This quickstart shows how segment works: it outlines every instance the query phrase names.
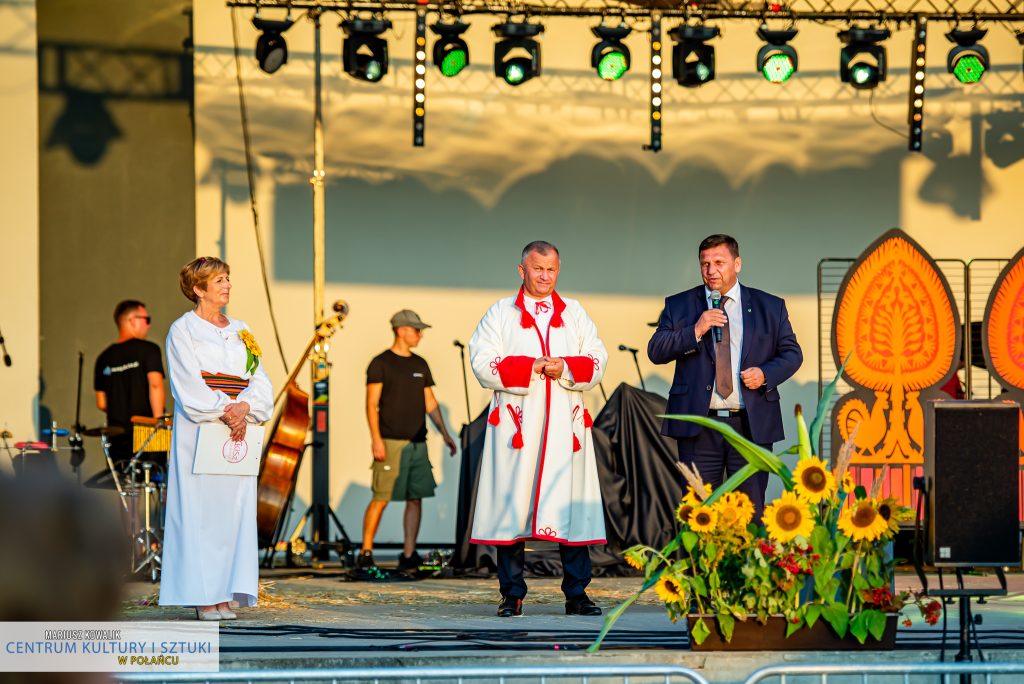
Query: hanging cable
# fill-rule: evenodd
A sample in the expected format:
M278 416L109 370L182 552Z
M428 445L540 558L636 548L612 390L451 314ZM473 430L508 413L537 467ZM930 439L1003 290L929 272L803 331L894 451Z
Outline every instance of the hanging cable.
M268 280L264 248L259 225L259 217L256 200L255 190L254 169L251 151L251 142L248 124L247 108L245 100L237 21L237 7L232 7L231 15L234 49L234 55L244 147L249 194L255 236L260 265L260 270L269 312L276 342L285 372L289 370L279 332L271 296Z

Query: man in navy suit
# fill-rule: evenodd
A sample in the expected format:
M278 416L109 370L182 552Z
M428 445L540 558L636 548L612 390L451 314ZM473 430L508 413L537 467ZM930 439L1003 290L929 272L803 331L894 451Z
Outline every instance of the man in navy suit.
M802 362L802 352L791 325L783 299L739 284L737 277L742 267L737 240L727 235L714 234L701 241L698 252L703 285L668 297L657 328L648 345L648 356L654 364L676 363L667 409L668 414L708 415L728 424L748 439L770 450L784 435L778 387L798 370ZM748 462L716 432L686 421L664 420L662 433L677 439L679 460L696 467L704 481L716 487ZM750 497L760 520L769 474L760 472L746 480L738 489Z

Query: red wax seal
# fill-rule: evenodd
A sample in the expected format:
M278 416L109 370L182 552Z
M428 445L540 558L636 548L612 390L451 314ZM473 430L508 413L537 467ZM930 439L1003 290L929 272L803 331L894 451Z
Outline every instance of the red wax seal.
M228 439L224 444L222 448L222 455L225 460L230 463L237 463L243 460L247 456L248 444L244 441L235 441Z

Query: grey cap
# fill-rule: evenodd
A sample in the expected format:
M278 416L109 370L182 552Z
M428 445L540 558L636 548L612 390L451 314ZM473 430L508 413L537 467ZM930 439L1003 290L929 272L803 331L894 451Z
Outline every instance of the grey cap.
M418 314L411 310L403 309L392 316L390 323L392 328L396 328L404 326L408 326L420 330L431 327L430 325L423 322Z

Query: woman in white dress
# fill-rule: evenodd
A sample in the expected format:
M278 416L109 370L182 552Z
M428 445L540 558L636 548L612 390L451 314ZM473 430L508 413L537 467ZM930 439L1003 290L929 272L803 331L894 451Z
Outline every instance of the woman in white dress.
M170 385L175 402L174 425L170 454L160 604L195 606L198 620L234 619L231 602L247 607L256 605L258 590L258 557L256 519L257 477L193 473L200 424L219 421L229 426L236 441L244 437L247 424L262 423L271 417L274 402L271 384L260 362L259 350L245 323L228 317L221 312L228 303L231 289L229 265L215 257L201 257L187 264L180 273L180 289L196 306L173 323L166 340Z

